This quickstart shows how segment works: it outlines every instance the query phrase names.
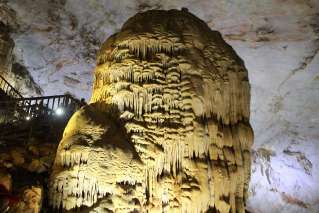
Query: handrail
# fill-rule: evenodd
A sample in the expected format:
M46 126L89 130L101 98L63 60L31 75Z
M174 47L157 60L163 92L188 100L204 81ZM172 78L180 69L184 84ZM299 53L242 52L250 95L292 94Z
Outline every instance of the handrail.
M69 98L74 100L76 101L78 100L74 98L70 95L66 94L64 95L60 95L44 96L28 97L23 97L22 99L28 100L39 99L46 99L64 97L69 97Z
M47 115L51 116L52 115L56 112L59 107L61 111L62 110L68 113L72 113L80 107L80 102L76 99L69 95L58 95L54 96L47 96L37 97L23 98L15 99L19 107L23 109L27 114L28 115L32 117L37 117L41 115Z
M23 96L8 82L4 77L0 75L0 89L4 91L7 95L12 97L15 98L23 98Z
M57 115L59 117L69 118L75 111L81 107L81 102L69 95L59 95L55 96L49 96L37 97L23 98L0 101L0 105L6 107L3 107L8 114L8 116L15 114L18 119L26 119L28 120L34 118L45 117L49 117Z
M5 101L0 100L0 104L3 104L9 106L11 111L13 110L19 114L18 118L19 117L30 119L35 117L48 116L52 116L53 114L62 113L67 114L68 117L79 108L80 108L82 103L78 100L74 98L70 95L63 95L47 96L31 97L25 98L7 81L0 75L0 89L4 91L6 95L11 96L9 97L13 98Z

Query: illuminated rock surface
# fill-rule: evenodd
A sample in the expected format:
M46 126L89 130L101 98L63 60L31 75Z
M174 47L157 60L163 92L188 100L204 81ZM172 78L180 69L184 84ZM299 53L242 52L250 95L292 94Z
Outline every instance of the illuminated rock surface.
M43 198L43 189L39 187L32 186L30 187L25 189L22 194L21 199L9 212L10 213L18 213L22 212L33 213L40 213L42 200Z
M186 11L171 10L169 11L150 11L136 15L126 22L119 33L112 35L103 45L98 55L93 92L90 104L79 111L69 121L58 149L50 184L50 200L53 206L68 210L78 207L87 207L86 211L110 212L205 212L212 208L221 212L244 212L250 175L250 152L253 141L253 133L249 123L250 88L248 80L248 75L243 63L230 46L225 43L217 31L211 31L205 23Z

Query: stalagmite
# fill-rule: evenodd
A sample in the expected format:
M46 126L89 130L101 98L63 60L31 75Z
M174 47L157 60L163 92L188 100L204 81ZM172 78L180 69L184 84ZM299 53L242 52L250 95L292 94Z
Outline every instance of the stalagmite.
M186 11L169 10L165 11L154 10L138 14L127 21L119 33L113 35L105 42L98 55L92 97L89 105L85 106L73 115L66 128L58 149L50 181L50 202L53 207L70 211L77 211L79 206L83 212L173 212L198 213L210 211L221 212L244 212L250 173L250 151L253 141L253 133L249 123L250 88L247 71L243 62L230 46L226 44L219 33L210 29L205 23Z

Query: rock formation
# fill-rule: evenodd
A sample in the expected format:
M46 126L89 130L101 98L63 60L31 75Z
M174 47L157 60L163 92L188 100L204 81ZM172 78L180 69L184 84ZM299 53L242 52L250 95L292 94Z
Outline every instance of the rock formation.
M4 3L0 2L0 75L4 78L21 93L28 96L35 95L39 96L42 92L42 90L34 80L32 76L29 72L27 68L21 64L21 60L17 59L16 54L14 52L15 43L13 39L15 32L18 28L18 24L16 22L16 16L15 11L11 9ZM18 46L15 50L17 53Z
M12 60L12 51L14 46L14 42L13 41L10 37L9 33L9 29L4 23L0 21L0 74L4 74L11 70Z
M13 56L12 53L14 46L14 42L10 35L10 30L15 26L14 22L15 16L14 11L13 11L4 4L0 4L0 75L4 75L11 71L12 61Z
M58 148L50 183L50 202L53 207L72 211L80 207L80 211L87 212L203 212L209 211L224 212L244 212L250 173L250 151L253 140L253 133L249 123L250 88L247 72L243 62L217 31L213 31L202 21L185 10L179 11L175 10L165 11L154 10L137 14L126 22L119 33L113 35L105 42L98 54L93 93L90 103L74 114L67 126Z
M9 213L40 213L43 194L43 192L42 188L33 186L30 187L25 189L22 194L21 198L22 199L7 212Z
M0 139L1 143L0 154L0 212L17 213L23 213L30 212L34 213L47 212L47 202L42 198L46 198L47 191L42 188L47 186L47 180L49 176L49 171L52 166L55 155L56 143L48 143L45 138L45 134L41 134L42 138L29 138L24 136L13 126L9 126L15 135L5 135L4 125L0 125ZM26 131L27 136L31 135L35 135L34 132ZM24 139L24 141L20 141L19 139Z

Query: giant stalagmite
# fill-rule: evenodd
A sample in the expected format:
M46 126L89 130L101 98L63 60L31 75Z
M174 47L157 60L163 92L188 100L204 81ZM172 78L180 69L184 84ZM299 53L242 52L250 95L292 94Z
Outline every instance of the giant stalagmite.
M244 212L250 173L250 152L253 141L253 133L249 123L250 88L247 71L243 62L229 45L224 41L219 33L210 29L204 22L185 10L179 11L175 10L165 11L154 10L137 14L126 22L119 33L112 35L103 45L97 57L93 94L89 105L85 106L73 115L66 128L58 149L50 182L50 201L53 207L62 208L66 211L95 212L187 212L191 213L208 212Z

